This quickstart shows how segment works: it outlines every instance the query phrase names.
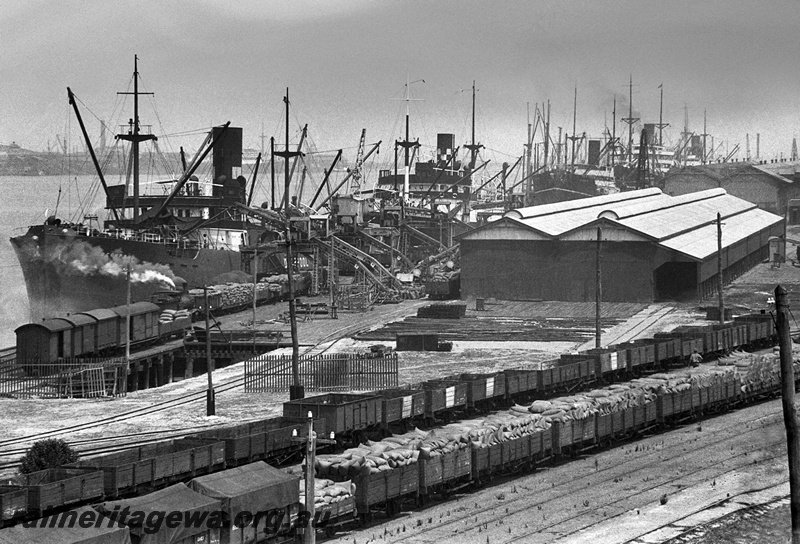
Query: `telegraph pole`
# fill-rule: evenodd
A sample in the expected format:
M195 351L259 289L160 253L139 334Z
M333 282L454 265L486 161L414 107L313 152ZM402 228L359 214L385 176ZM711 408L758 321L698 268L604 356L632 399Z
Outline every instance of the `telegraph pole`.
M253 304L252 308L253 324L253 354L256 355L256 317L257 295L257 286L258 280L257 276L258 268L258 249L256 245L254 249L253 262Z
M601 309L602 291L601 268L602 231L601 227L597 226L597 233L596 256L596 313L595 336L595 348L601 348L601 336L602 332L601 327Z
M207 395L207 416L211 416L215 415L215 394L212 381L213 363L211 356L211 342L210 337L209 314L208 287L204 285L205 326L206 340L206 353L207 375L208 382Z
M319 438L314 430L313 423L313 412L308 411L308 424L307 437L298 437L296 428L293 432L292 441L296 443L305 443L306 447L306 458L304 474L305 486L305 508L308 514L308 526L303 528L303 544L315 544L316 540L315 511L315 464L316 448L318 444L332 445L336 444L335 434L332 430L328 438Z
M792 525L792 544L800 544L800 440L798 440L797 415L794 402L795 384L793 367L792 342L790 335L788 298L786 289L778 285L775 290L776 314L780 353L782 402L785 428L786 428L789 469L790 497L790 506Z
M721 214L717 213L717 250L718 286L718 299L719 321L720 326L724 324L724 313L723 290L723 279L722 256L722 229Z
M127 266L126 279L127 290L126 303L126 332L125 355L126 365L127 369L126 374L126 393L127 391L127 386L128 378L131 372L130 363L130 357L131 341L130 337L131 325L130 307L131 303L131 267L129 262ZM134 383L138 385L138 378ZM135 390L138 390L138 387L134 387Z

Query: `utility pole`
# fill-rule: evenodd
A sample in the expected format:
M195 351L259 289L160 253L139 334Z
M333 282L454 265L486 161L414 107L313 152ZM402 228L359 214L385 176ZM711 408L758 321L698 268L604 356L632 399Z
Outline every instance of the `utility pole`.
M598 226L597 231L596 258L596 307L595 340L595 348L601 348L601 336L602 332L601 325L601 309L602 291L601 268L602 233L602 228Z
M800 442L798 435L797 415L794 402L795 384L793 366L792 341L790 335L788 298L786 289L779 285L775 289L776 314L780 353L782 405L787 438L790 492L790 506L792 525L792 544L800 544Z
M206 353L207 375L208 382L207 393L207 416L215 416L215 394L212 381L213 363L211 356L211 341L210 336L209 313L208 288L204 286L205 327L206 341Z
M254 249L253 262L253 304L252 308L253 344L253 354L256 355L256 317L257 295L258 292L257 287L258 280L257 276L258 268L258 249L256 245Z
M305 508L308 514L308 526L303 528L303 544L315 544L316 540L315 513L315 460L317 444L336 444L335 433L331 431L329 438L318 438L313 427L313 412L308 411L308 426L307 437L298 437L296 428L293 432L292 441L306 444L306 458L304 474L305 486Z
M704 110L704 116L703 135L702 133L703 139L703 145L702 160L701 162L704 166L706 163L706 153L707 145L706 147L707 137L707 123L706 110Z
M328 271L329 278L330 292L330 303L329 314L332 319L338 319L335 293L336 289L335 272L336 268L335 259L334 236L330 235L329 273Z
M130 335L131 327L131 317L130 313L131 297L131 267L129 262L127 266L126 279L127 290L126 303L126 341L125 345L126 375L125 385L126 383L126 393L127 391L127 384L131 371L130 359L131 343ZM134 383L138 384L138 379Z
M721 214L717 213L717 250L718 286L718 299L719 321L720 326L724 324L723 282L722 253L722 229Z
M299 346L296 316L296 302L294 296L293 267L294 262L292 248L290 213L290 200L288 196L284 200L286 259L286 267L287 275L289 312L292 343L292 366L293 384L290 388L290 400L300 399L304 397L304 387L300 384L299 371ZM284 195L288 195L290 178L289 169L289 159L295 157L304 155L299 151L293 152L289 150L289 92L287 88L284 100L286 107L285 150L281 152L275 152L275 155L282 157L284 161L284 178L285 182Z

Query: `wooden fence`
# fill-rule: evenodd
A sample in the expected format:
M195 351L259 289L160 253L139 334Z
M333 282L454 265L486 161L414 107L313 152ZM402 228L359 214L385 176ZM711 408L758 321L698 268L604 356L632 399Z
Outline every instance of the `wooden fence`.
M112 359L66 359L56 363L18 363L14 361L6 361L0 364L0 397L13 398L87 398L125 395L126 391L127 365L122 358Z
M396 353L382 354L367 354L337 353L332 354L300 356L299 371L300 384L308 391L362 391L398 387L398 359ZM264 392L286 392L293 383L291 355L263 355L245 362L245 391L253 393Z

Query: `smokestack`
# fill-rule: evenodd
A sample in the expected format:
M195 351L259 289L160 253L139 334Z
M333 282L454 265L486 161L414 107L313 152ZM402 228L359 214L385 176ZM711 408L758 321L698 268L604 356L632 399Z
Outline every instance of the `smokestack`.
M757 133L756 138L756 157L757 159L760 158L760 133Z

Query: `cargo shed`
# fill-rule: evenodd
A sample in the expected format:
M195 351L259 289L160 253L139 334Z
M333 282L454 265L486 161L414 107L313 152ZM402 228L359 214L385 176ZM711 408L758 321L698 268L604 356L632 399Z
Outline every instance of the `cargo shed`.
M500 219L460 236L462 296L514 300L595 301L598 228L601 233L602 300L606 301L635 302L676 299L703 299L717 292L717 213L722 217L722 265L724 282L728 283L769 256L769 237L785 237L784 219L727 193L724 189L713 189L672 197L655 188L633 191L511 210Z

